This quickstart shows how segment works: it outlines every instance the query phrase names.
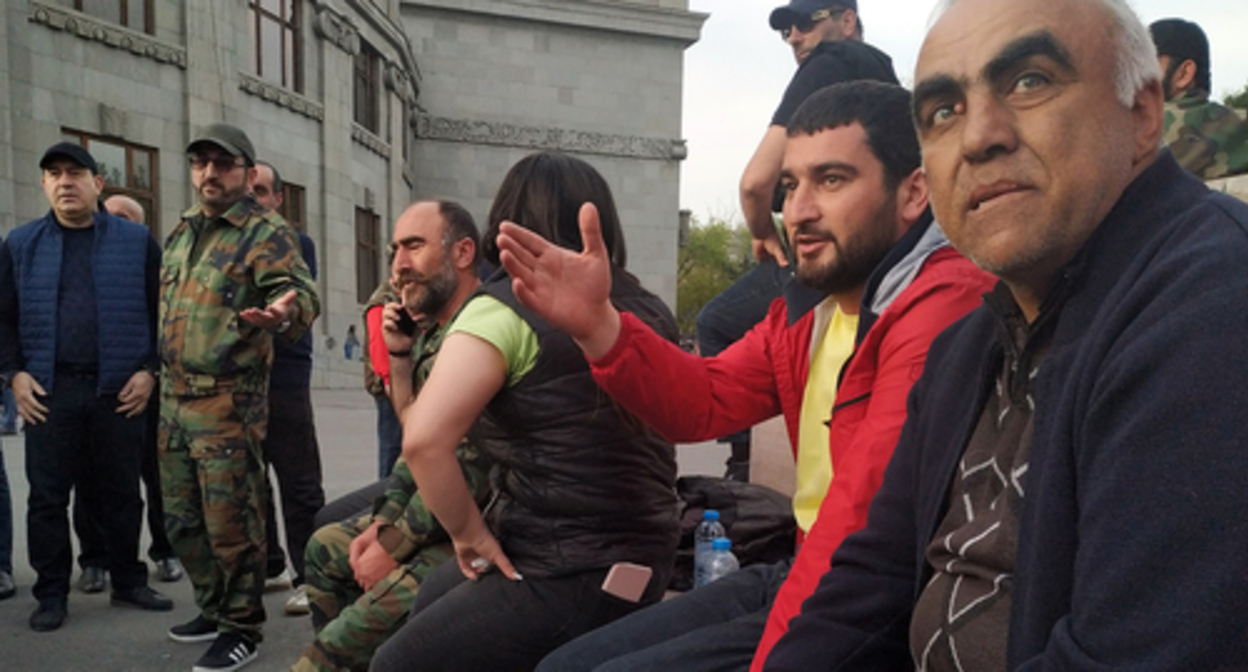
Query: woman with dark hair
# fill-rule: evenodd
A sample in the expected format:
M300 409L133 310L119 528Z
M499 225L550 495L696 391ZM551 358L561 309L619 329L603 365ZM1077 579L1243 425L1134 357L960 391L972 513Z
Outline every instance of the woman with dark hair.
M458 562L445 564L427 579L414 604L410 621L377 652L372 670L530 670L549 652L568 640L660 599L666 585L678 537L674 447L615 406L594 382L584 357L573 341L522 307L511 292L512 281L500 272L466 303L451 323L431 375L404 419L403 453L427 505L451 536ZM669 309L622 268L626 257L622 232L607 183L588 163L562 154L541 153L524 158L507 173L491 209L483 250L490 263L500 263L494 239L503 220L514 222L565 248L581 250L579 217L596 209L614 268L613 301L673 341L678 333ZM465 434L494 461L494 499L482 512L470 495L455 457L455 447Z

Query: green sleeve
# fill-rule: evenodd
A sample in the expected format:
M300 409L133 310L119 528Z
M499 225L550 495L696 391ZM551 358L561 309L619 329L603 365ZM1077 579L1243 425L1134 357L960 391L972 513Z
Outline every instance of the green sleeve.
M540 350L537 336L530 326L513 310L505 304L491 296L480 296L468 302L448 328L448 335L455 333L468 333L493 345L503 356L506 363L508 387L514 386L532 369L536 362Z

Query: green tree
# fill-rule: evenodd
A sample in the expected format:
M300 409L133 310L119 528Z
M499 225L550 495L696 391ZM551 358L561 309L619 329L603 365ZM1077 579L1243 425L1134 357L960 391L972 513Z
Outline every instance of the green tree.
M740 222L731 223L719 218L711 217L705 224L693 218L686 243L678 251L677 320L682 334L690 335L695 332L697 315L704 305L743 275L755 262L752 256L749 230Z
M1248 109L1248 84L1247 84L1237 92L1226 94L1223 100L1223 104L1229 107L1240 109Z

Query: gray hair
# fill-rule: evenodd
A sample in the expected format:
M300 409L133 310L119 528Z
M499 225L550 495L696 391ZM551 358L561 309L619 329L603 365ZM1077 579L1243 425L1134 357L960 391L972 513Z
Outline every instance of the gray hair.
M1111 33L1115 43L1115 80L1116 96L1123 105L1129 108L1133 107L1136 93L1149 83L1162 80L1162 76L1154 44L1147 29L1126 0L1088 0L1099 3L1112 17ZM933 11L928 24L929 30L958 0L940 0Z

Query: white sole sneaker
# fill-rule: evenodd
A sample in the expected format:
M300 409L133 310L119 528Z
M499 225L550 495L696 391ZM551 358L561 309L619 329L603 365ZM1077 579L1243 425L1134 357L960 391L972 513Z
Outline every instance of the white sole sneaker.
M285 604L284 611L287 616L302 616L310 614L310 607L307 596L306 585L301 585L296 588L294 593Z

